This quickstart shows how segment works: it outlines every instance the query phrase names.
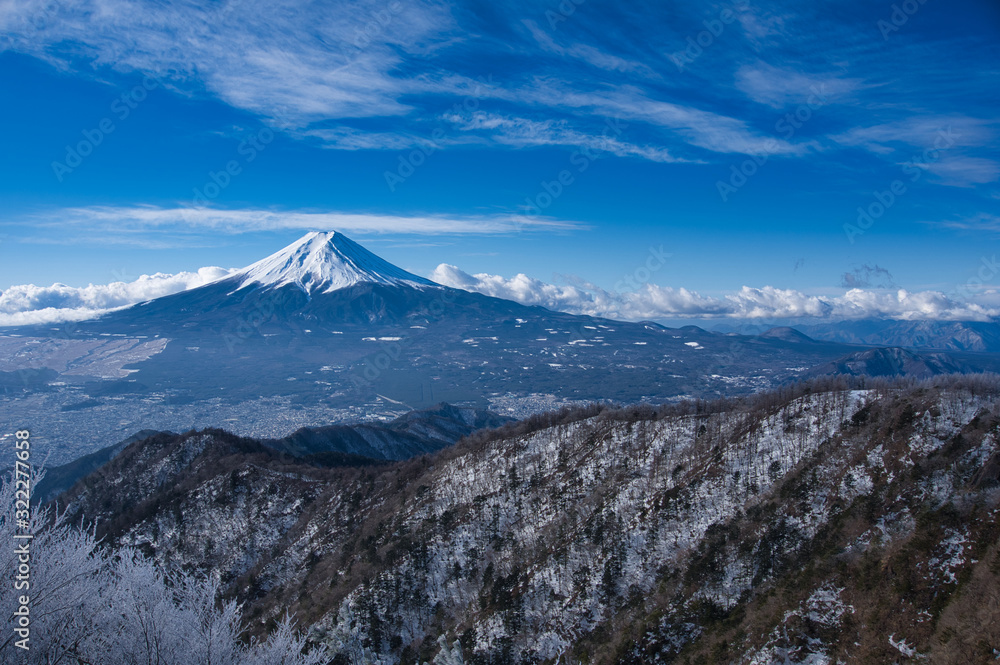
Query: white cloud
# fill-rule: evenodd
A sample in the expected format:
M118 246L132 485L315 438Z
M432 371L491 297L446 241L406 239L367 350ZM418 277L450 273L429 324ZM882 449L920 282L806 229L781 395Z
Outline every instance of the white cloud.
M815 296L809 296L795 290L787 289L779 289L769 286L758 288L743 286L739 291L726 297L731 306L726 316L737 318L767 318L828 317L835 308L829 303Z
M762 7L753 7L749 1L733 2L736 16L748 40L757 47L757 50L765 50L768 45L774 44L774 38L780 36L787 36L790 32L787 27L788 21L793 20L791 16L776 14Z
M926 221L925 223L933 225L941 225L949 228L996 233L1000 232L1000 215L985 213L978 213L968 217L939 221Z
M714 152L757 154L805 154L807 149L760 135L741 120L680 103L675 96L620 83L622 78L652 80L662 79L649 65L620 57L588 43L559 43L528 21L529 54L541 50L588 63L609 80L547 78L545 62L500 84L487 84L448 68L446 57L436 57L467 37L448 3L433 0L389 1L344 0L335 6L243 0L213 3L167 3L88 0L55 4L47 0L15 0L0 6L0 29L7 37L3 48L30 54L63 69L92 66L102 78L106 69L148 74L182 95L207 94L259 116L296 135L316 137L342 149L400 149L421 144L421 128L443 108L469 99L498 101L567 116L575 124L547 144L589 145L593 140L586 128L606 117L619 117L652 126L664 145L634 146L617 136L612 153L670 162L669 151L686 144ZM333 129L314 125L321 121L391 117L392 129L361 132L350 126ZM500 126L495 137L499 144L514 147L537 144L516 141ZM526 44L509 44L506 48L524 49Z
M843 99L858 88L860 84L859 79L846 79L833 75L823 75L809 74L790 69L775 67L763 62L752 65L745 65L736 71L736 87L754 101L777 108L807 103L816 104L824 104Z
M469 114L449 113L443 118L464 132L488 130L491 139L497 143L514 147L563 146L581 147L597 153L608 153L621 157L638 157L656 162L671 163L690 161L674 157L667 149L655 146L634 144L616 137L617 127L613 121L604 124L599 133L590 134L573 129L564 121L537 121L524 118L477 111Z
M151 74L188 92L202 88L231 105L277 120L280 125L301 126L322 118L401 115L410 109L397 98L417 88L434 87L390 74L408 54L422 55L436 43L450 38L456 27L445 4L418 1L374 3L346 0L333 7L284 5L260 0L232 0L215 3L165 3L86 0L70 3L53 3L46 0L18 0L0 9L0 29L9 35L9 47L66 67L79 55L97 65Z
M746 286L721 298L708 297L686 289L647 284L632 292L610 292L588 284L563 286L551 284L520 274L512 278L486 274L471 275L454 266L442 264L429 276L435 281L445 285L569 313L628 320L672 318L742 318L747 319L798 318L846 319L879 318L910 320L989 320L1000 315L1000 303L984 294L981 303L959 300L937 291L920 292L850 289L838 297L821 297L769 286L754 288Z
M996 137L995 121L960 115L919 115L904 120L857 128L829 137L842 146L855 147L895 159L908 174L918 168L930 173L938 184L955 187L968 187L996 181L1000 175L1000 162L972 154L980 152Z
M921 151L935 148L980 147L994 138L993 122L962 115L916 115L903 120L864 127L858 127L830 137L836 142L846 146L863 148L877 154L890 154L897 148L915 148Z
M486 274L471 275L452 265L441 264L429 275L432 280L443 285L567 313L633 321L672 318L791 319L799 318L838 319L878 318L908 320L989 320L1000 315L1000 292L988 290L976 295L977 302L962 301L936 291L877 290L851 289L837 297L820 297L768 286L760 288L744 287L721 298L703 296L689 289L646 284L634 292L612 292L579 280L569 285L555 285L521 274L509 278ZM0 326L57 323L89 319L115 309L200 286L233 274L233 269L206 267L196 272L144 275L134 281L79 287L56 284L46 287L31 285L12 286L0 294Z
M925 168L939 178L942 184L953 186L968 187L978 184L983 184L997 181L1000 176L1000 162L984 158L953 155L948 155L935 162L928 163Z
M838 315L847 318L868 318L874 311L880 317L907 320L975 320L984 321L1000 315L1000 310L994 306L967 302L954 299L944 293L933 291L911 293L903 289L893 292L866 291L861 289L851 289L842 298L836 299Z
M558 91L547 82L526 93L531 101L552 106L561 106L606 117L648 123L689 144L712 152L727 153L789 155L802 155L810 151L808 147L761 134L751 129L744 120L692 107L652 98L645 91L630 85L619 86L607 92L588 92Z
M611 294L597 289L587 290L573 286L561 286L545 283L520 273L511 279L485 274L470 275L451 265L441 264L430 274L430 279L441 284L500 298L508 299L528 305L595 316L607 311L615 306Z
M656 77L655 72L646 64L622 58L605 52L588 44L576 43L565 46L560 44L547 32L541 29L535 21L528 19L521 21L534 39L543 50L565 57L572 57L599 69L617 72L639 73L649 77Z
M0 326L45 325L81 321L94 318L113 310L98 310L87 308L44 308L36 310L29 310L22 312L15 312L7 314L0 314Z
M7 0L0 4L0 49L30 54L65 70L82 70L106 82L109 70L152 75L181 96L206 95L253 114L299 138L318 139L331 148L401 150L424 144L445 108L475 99L521 116L562 118L561 123L535 141L507 125L485 126L475 136L457 133L441 143L444 147L472 143L516 148L543 145L592 146L594 126L609 116L633 122L636 136L614 138L609 153L661 162L706 159L700 152L805 156L815 152L816 144L779 140L757 127L752 109L732 106L733 84L752 100L778 108L808 99L808 90L818 84L832 100L857 102L893 121L843 132L832 138L834 143L890 154L900 142L923 149L929 145L925 124L951 123L969 141L960 145L986 147L993 134L986 121L969 118L895 118L896 104L878 106L855 94L890 84L864 83L881 77L847 78L836 74L859 56L851 36L857 28L836 16L817 26L811 11L799 16L740 1L725 4L737 17L754 53L744 53L737 34L723 36L715 47L729 64L722 70L686 82L655 52L660 38L667 41L681 7L664 12L632 11L638 29L663 26L659 39L631 44L624 26L592 22L581 11L564 30L545 30L541 12L529 19L520 6L494 6L486 27L461 6L439 0L340 0L336 3L256 0L158 2L151 0ZM764 64L760 55L791 40L808 40L813 51L820 32L835 46L818 74ZM995 177L997 167L980 159L937 166L945 184L978 184ZM829 109L838 126L851 126L854 108ZM474 77L488 66L502 81L484 86ZM518 67L500 66L511 55L518 57ZM800 20L809 20L809 30L793 30ZM688 35L675 35L680 45ZM122 91L109 92L109 102Z
M187 207L165 208L150 206L93 206L52 210L34 215L29 221L36 227L58 228L63 241L69 243L86 242L86 236L100 237L102 242L143 245L147 241L149 232L156 231L161 242L164 234L173 232L186 237L196 233L231 234L260 231L303 230L336 230L349 233L462 234L486 235L536 231L565 231L586 228L585 223L511 214L454 216L444 215L409 216L335 212L305 212L256 209L224 209ZM80 230L80 236L74 235L73 230Z
M420 147L430 149L435 149L445 145L453 145L459 142L453 137L447 142L442 139L403 131L385 132L361 130L350 127L343 126L331 129L312 129L302 132L303 136L315 137L324 143L324 148L342 150L388 150L401 151Z
M196 272L144 275L131 282L119 281L104 285L89 285L85 287L73 287L58 283L50 286L20 285L12 286L0 293L0 325L16 325L54 323L88 319L118 308L198 287L228 276L232 270L215 267L203 267Z

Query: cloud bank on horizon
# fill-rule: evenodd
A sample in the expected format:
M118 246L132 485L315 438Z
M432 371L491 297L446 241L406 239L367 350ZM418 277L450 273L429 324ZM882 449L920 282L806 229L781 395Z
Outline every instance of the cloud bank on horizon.
M880 318L906 320L953 320L988 321L1000 315L1000 293L991 289L978 294L979 302L971 302L936 291L910 292L902 289L892 290L852 288L837 297L812 296L793 289L780 289L769 286L758 288L746 286L721 298L703 296L694 291L649 283L641 284L637 290L624 292L609 291L583 281L568 285L555 285L521 274L509 278L486 274L471 275L452 265L442 264L429 276L432 280L444 285L568 313L633 321L682 318L781 319L808 318L830 320Z
M566 313L632 321L670 319L741 319L746 320L793 319L835 320L853 319L944 320L988 321L1000 316L1000 292L990 290L979 293L975 303L936 291L910 292L902 290L850 288L842 296L820 297L789 289L744 287L720 298L703 296L692 290L646 283L629 292L609 291L579 279L568 285L557 285L521 274L508 278L484 273L472 275L452 265L440 264L428 278L442 285ZM67 323L89 319L115 309L204 285L233 274L236 270L207 266L195 272L143 275L134 281L76 287L59 284L50 286L16 285L0 293L0 326Z
M143 275L132 281L118 281L103 285L89 285L85 287L73 287L58 283L50 286L16 285L0 292L0 325L5 326L31 325L80 321L96 317L109 311L204 285L232 274L232 270L216 267L204 267L195 272L183 272L175 274L158 273L151 275Z

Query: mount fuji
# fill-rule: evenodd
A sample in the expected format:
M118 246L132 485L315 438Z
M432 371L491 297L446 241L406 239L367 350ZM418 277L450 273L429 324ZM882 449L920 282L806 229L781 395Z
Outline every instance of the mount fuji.
M19 422L33 414L46 413L49 435L60 438L66 456L77 456L145 428L180 431L190 427L220 426L243 435L277 438L303 426L321 426L373 417L389 417L442 402L479 407L518 417L573 402L608 400L627 403L739 394L780 384L865 348L782 335L751 336L708 332L693 326L673 330L650 322L632 323L561 313L443 286L390 264L338 232L310 233L282 250L218 281L194 289L134 305L67 328L21 327L0 332L0 383L8 393L0 399L0 417Z
M404 329L408 338L424 327L447 322L447 327L479 326L517 318L548 316L564 325L577 325L586 319L440 285L387 262L339 232L312 232L277 252L218 281L197 288L142 303L76 325L75 333L144 334L152 333L173 338L195 338L211 347L216 337L224 341L231 352L235 345L253 344L267 338L292 334L322 335L326 326L336 327L340 333L359 325L365 333L384 332L376 337L377 341L399 341L382 339L400 335ZM272 345L285 340L270 340Z
M292 284L309 294L314 292L327 293L364 283L414 287L439 286L432 282L401 269L365 249L342 234L334 231L310 233L278 252L240 271L230 279L240 282L240 288L253 287L274 288Z
M105 316L91 324L80 324L82 329L124 326L131 329L151 326L177 334L179 328L184 336L212 331L242 339L249 337L247 326L255 329L264 324L281 322L293 328L302 322L365 323L386 322L404 318L429 300L439 297L445 287L408 272L384 260L336 231L310 233L279 251L225 278L198 288L146 302Z

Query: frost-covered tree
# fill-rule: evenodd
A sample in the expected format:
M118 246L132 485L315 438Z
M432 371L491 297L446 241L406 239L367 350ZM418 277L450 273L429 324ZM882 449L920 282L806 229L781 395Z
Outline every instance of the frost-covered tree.
M100 590L111 586L111 574L102 555L95 554L96 540L92 532L71 528L59 515L51 522L48 513L34 511L27 520L29 528L17 528L17 488L12 477L4 477L0 483L0 539L4 543L0 557L0 572L6 592L0 594L5 628L0 640L0 657L3 663L65 663L71 654L79 652L99 630L101 612ZM33 533L33 539L16 539L15 534ZM30 646L30 651L17 647L18 643ZM29 602L22 605L21 598L27 598Z
M0 640L0 664L35 665L79 664L124 665L313 665L326 661L322 649L303 654L306 639L296 634L289 618L285 618L267 640L243 644L239 638L244 629L239 605L232 601L218 603L219 583L181 574L167 575L135 550L100 547L93 532L68 523L64 515L45 510L32 511L27 530L15 520L16 487L9 475L0 481L0 540L7 544L0 555L0 573L6 586L22 578L28 587L1 594L4 630ZM15 632L24 624L21 596L28 597L28 650L17 646L24 633ZM32 533L32 539L14 539L17 534Z
M340 609L337 623L329 631L321 629L317 632L317 636L332 652L352 665L369 665L380 662L375 654L369 649L364 646L364 636L361 631L359 622L355 615L353 605L349 602L345 602Z
M313 649L307 655L302 655L306 645L306 640L305 636L296 632L290 617L285 616L266 641L252 644L242 656L239 665L318 665L328 661L325 650Z
M440 650L433 660L431 665L464 665L463 651L461 644L458 640L454 641L450 648L445 636L441 635L437 640Z

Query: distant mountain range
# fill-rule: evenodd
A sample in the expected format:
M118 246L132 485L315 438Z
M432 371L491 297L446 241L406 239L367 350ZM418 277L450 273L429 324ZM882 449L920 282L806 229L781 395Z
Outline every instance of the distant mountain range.
M862 319L825 323L796 323L778 327L749 323L720 323L710 327L717 332L769 336L774 331L794 330L815 340L848 344L878 346L896 346L909 349L942 351L964 353L1000 353L1000 323L967 321L902 321ZM787 331L773 334L788 335Z
M388 263L340 233L311 233L280 251L224 279L198 288L152 300L74 325L9 328L0 332L0 385L8 395L0 401L0 418L23 423L45 413L42 435L60 445L52 449L54 464L68 461L142 429L185 431L195 427L223 426L250 437L280 439L296 429L390 417L443 402L519 417L567 403L661 401L748 393L785 383L846 361L859 351L857 336L822 340L822 333L781 328L758 335L717 334L694 326L671 329L652 323L631 323L562 313L438 285ZM992 367L992 358L935 358L895 364L902 373L919 366L920 375L953 366L972 370Z
M913 349L925 349L960 352L1000 353L1000 324L992 322L914 321L884 321L862 320L825 324L795 326L798 330L818 340L856 344L887 346L896 346Z
M302 463L323 466L353 466L389 460L402 460L440 450L481 429L499 427L513 420L481 409L460 408L445 403L428 409L410 412L386 423L375 422L321 427L302 428L285 437L256 441L259 445L276 453L289 455ZM48 468L42 481L36 485L35 496L42 504L72 487L77 481L102 467L129 446L156 437L177 437L175 433L142 430L118 443L62 465Z
M263 445L276 450L307 459L332 453L351 455L379 460L403 460L420 455L434 452L457 442L462 438L480 429L499 427L513 419L480 409L460 408L447 404L440 404L432 408L411 412L386 423L368 423L302 428L283 438L262 440Z
M970 366L942 353L928 353L918 354L896 347L888 347L861 351L814 368L807 372L808 376L838 375L884 377L894 377L903 376L921 379L943 374L958 373L968 373L973 371Z

